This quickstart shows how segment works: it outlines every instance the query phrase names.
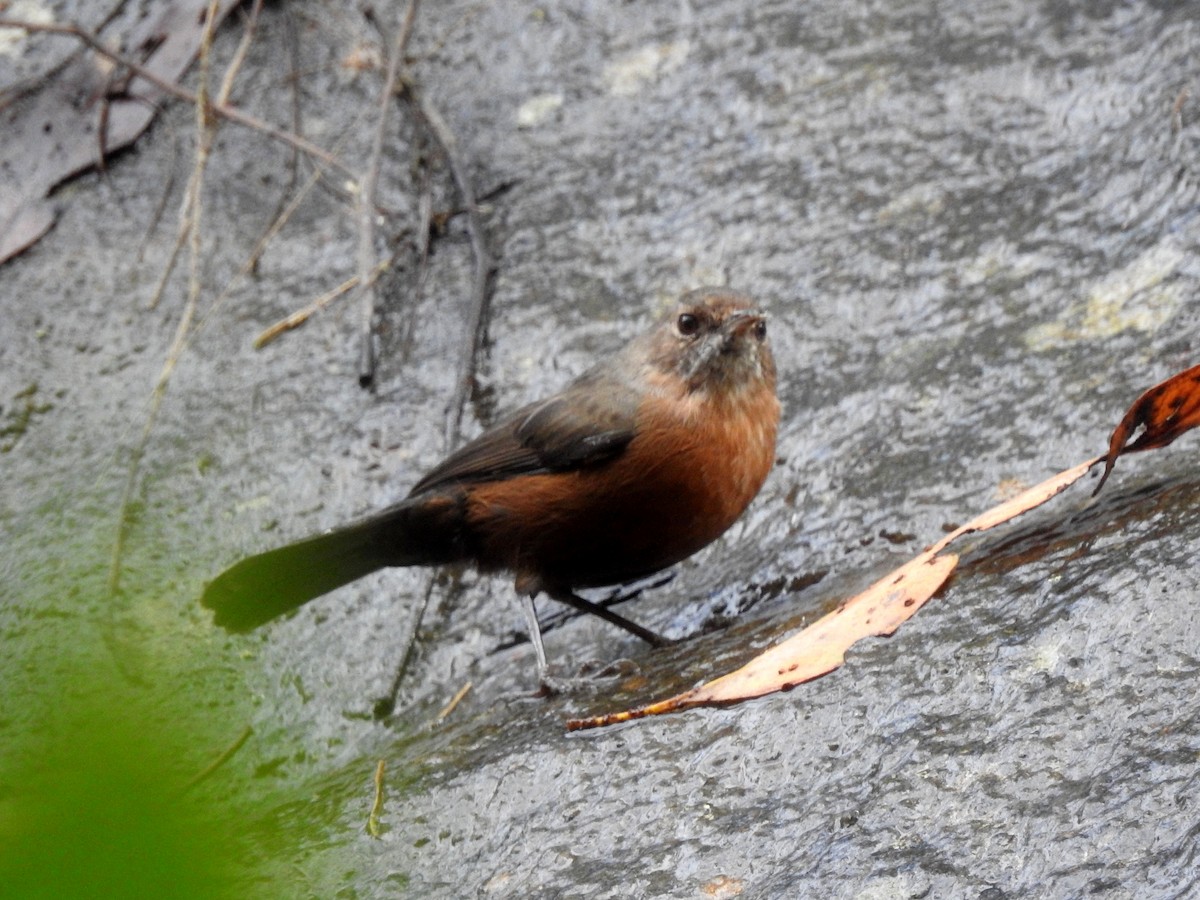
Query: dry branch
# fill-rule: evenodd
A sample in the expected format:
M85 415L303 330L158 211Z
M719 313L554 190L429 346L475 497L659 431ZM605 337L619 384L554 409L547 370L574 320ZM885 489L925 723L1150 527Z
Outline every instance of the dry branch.
M467 228L475 263L472 297L467 316L468 349L461 359L447 424L446 443L452 449L460 440L462 415L467 396L475 376L478 355L484 341L494 270L478 209L476 197L459 156L454 134L436 109L415 83L410 82L405 87L440 148L454 179L467 220Z
M365 173L359 180L358 208L359 214L358 282L361 286L362 310L360 324L360 347L359 380L361 386L368 387L374 382L375 360L373 337L373 325L375 313L375 279L370 275L376 266L375 231L375 199L388 114L411 36L419 3L418 0L409 0L403 23L398 31L389 60L370 158Z

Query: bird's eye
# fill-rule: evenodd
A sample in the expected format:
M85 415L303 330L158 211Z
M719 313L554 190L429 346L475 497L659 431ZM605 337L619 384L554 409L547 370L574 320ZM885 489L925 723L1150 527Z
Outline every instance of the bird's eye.
M689 313L682 313L677 320L677 329L680 335L685 337L689 337L697 334L700 329L700 320L696 315Z
M752 333L755 339L761 342L765 340L767 335L767 324L765 320L760 319L752 326Z

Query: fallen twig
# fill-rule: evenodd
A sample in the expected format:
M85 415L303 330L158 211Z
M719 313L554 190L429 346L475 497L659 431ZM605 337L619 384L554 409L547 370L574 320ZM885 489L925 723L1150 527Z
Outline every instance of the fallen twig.
M212 21L216 18L211 4L200 48L200 84L196 104L198 142L195 162L180 214L180 221L175 244L149 304L151 310L156 307L175 266L186 235L191 234L193 248L189 289L189 304L198 293L198 274L195 270L199 259L199 222L202 184L215 135L215 124L208 112L208 68L211 50ZM227 69L217 99L218 104L226 103L232 91L234 78L243 63L255 30L261 7L261 0L256 0L233 59ZM194 305L188 311L194 313Z
M407 632L396 645L403 647L403 654L396 668L388 693L375 700L373 714L376 720L384 719L394 711L401 683L413 658L413 653L417 640L417 634L428 608L433 592L438 580L436 575L429 573L424 577L424 586L419 602L408 618Z
M242 748L253 733L252 727L247 725L236 740L218 756L215 760L194 776L183 787L181 793L190 790L207 779L216 771L226 763Z
M462 416L468 394L475 377L478 354L484 342L494 269L487 246L474 192L459 158L456 139L441 115L415 83L409 80L405 88L439 146L457 187L467 220L467 229L475 261L474 284L470 306L467 311L468 351L461 357L454 395L447 417L446 442L449 448L455 447L460 440Z
M456 693L452 698L438 714L435 720L436 723L441 723L454 711L467 694L473 688L473 682L467 681Z
M366 828L369 835L374 838L380 838L382 831L380 821L385 797L384 790L385 759L380 759L377 764L374 776L374 798L371 810L368 817Z
M374 279L369 276L375 264L375 196L384 142L387 118L415 21L419 0L409 0L403 23L398 31L388 63L370 159L363 175L359 180L358 208L359 216L358 282L361 286L361 300L359 384L365 388L374 382L375 362L373 331L375 311Z
M262 331L254 342L255 349L260 349L284 333L305 323L311 316L356 287L360 285L361 277L356 275L317 298L307 306L290 314ZM391 264L391 260L381 260L368 274L368 289Z

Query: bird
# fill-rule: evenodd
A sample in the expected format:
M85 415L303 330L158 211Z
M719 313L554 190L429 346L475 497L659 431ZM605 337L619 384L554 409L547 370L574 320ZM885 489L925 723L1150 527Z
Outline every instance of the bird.
M776 368L767 335L767 315L747 296L729 289L709 287L688 291L654 326L550 396L508 414L426 473L401 501L361 520L246 558L217 575L205 588L201 603L214 612L214 624L232 632L246 632L380 568L470 563L483 573L511 573L545 685L547 664L534 601L539 594L598 616L656 646L665 642L655 632L575 593L579 589L626 584L675 565L714 541L736 522L760 490L774 462L780 408L776 388Z

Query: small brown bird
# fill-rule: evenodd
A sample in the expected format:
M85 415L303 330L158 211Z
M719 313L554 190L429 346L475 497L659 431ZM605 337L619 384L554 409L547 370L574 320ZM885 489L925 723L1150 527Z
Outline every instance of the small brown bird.
M746 297L724 289L703 289L684 294L678 307L653 328L549 398L518 410L454 453L422 478L403 501L363 520L238 562L209 583L201 602L215 612L215 623L233 631L247 631L334 589L384 567L470 562L483 572L513 572L543 676L546 664L533 599L538 593L602 617L652 643L661 643L654 633L573 593L580 588L621 584L655 573L699 551L731 526L757 494L773 463L779 410L765 318Z

